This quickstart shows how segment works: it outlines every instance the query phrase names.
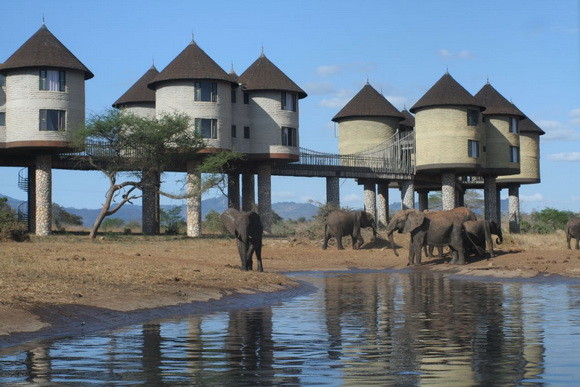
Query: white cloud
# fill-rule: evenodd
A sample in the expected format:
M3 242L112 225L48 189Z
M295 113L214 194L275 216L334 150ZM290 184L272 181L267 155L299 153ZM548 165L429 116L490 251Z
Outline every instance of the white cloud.
M375 66L373 64L364 62L351 62L353 63L348 63L329 65L322 65L317 67L315 71L318 75L323 76L328 76L337 74L343 71L351 71L368 74L373 71Z
M475 57L471 52L467 50L462 50L458 55L459 58L464 59L471 59L475 58Z
M571 121L572 125L579 126L580 126L580 108L576 109L574 109L568 113L571 118Z
M356 194L349 194L342 198L341 197L341 201L344 202L350 202L348 203L356 202L361 203L362 201L362 197Z
M335 74L339 72L340 72L341 68L339 65L325 65L321 66L316 67L316 73L319 75L323 76L327 76Z
M566 153L562 153L552 154L548 156L548 159L552 161L557 161L576 162L580 162L580 152L570 152Z
M304 88L308 95L319 95L332 93L336 91L336 88L329 82L312 82L304 85Z
M437 51L437 55L442 58L447 59L457 58L465 60L474 59L475 55L471 52L468 50L463 50L456 54L447 49L440 49Z
M336 92L332 97L322 99L319 104L321 106L335 109L344 107L350 100L354 94L352 90L342 89Z
M569 124L558 121L552 120L538 120L536 122L539 127L543 129L546 133L542 138L542 141L573 141L580 140L580 133L576 129L571 128ZM576 109L572 111L571 110L570 114L572 118L576 111L580 109ZM574 124L575 119L574 117L571 124Z
M520 195L520 199L523 201L530 202L538 202L544 200L544 198L542 194L538 193L533 193L535 194L527 195Z
M453 57L453 55L449 50L445 49L439 49L437 52L437 54L441 57L445 58L449 58Z

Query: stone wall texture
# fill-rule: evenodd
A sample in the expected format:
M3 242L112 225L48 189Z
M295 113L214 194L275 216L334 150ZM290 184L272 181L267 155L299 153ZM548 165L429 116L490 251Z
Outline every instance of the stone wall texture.
M42 154L36 156L36 170L35 174L36 198L36 212L35 216L36 222L36 235L42 236L46 236L51 233L52 217L52 155Z
M0 85L0 113L5 113L6 109L6 103L5 86ZM6 126L0 126L0 143L1 143L5 142L6 136Z
M187 236L192 237L201 237L201 192L200 188L201 184L201 175L196 170L196 165L190 161L187 166L187 192L188 196L187 201L187 207L186 211L187 215Z
M360 118L355 118L341 120L339 124L338 136L339 140L338 146L340 154L350 154L366 150L385 141L393 136L400 122L399 118L389 117L372 117Z
M338 177L326 177L326 200L327 204L332 204L337 207L340 207L340 181Z
M510 162L510 146L520 147L520 139L518 133L509 133L509 116L487 116L484 124L486 135L486 161L485 165L486 169L500 169L511 168L509 169L519 168L519 163Z
M155 105L150 103L135 104L131 104L123 107L122 110L140 117L150 118L155 118L156 112Z
M442 173L442 206L443 210L450 210L455 208L455 204L456 200L455 195L456 191L455 188L456 182L456 178L454 173Z
M389 199L388 182L379 182L377 185L377 218L378 224L382 224L385 227L388 223L390 218L389 215Z
M508 214L509 229L510 233L520 233L520 216L519 193L519 185L515 184L509 186L509 195L508 199L509 203L509 216Z
M368 183L364 183L364 205L365 211L369 213L377 220L376 201L376 184L367 182Z
M498 195L496 182L496 178L492 176L484 176L484 199L485 215L485 219L490 220L498 222L497 213L497 195Z
M401 181L401 203L402 209L411 209L415 207L414 202L414 181Z
M264 231L271 232L272 220L271 191L271 165L262 165L258 167L258 212L263 223Z
M253 173L244 173L242 176L242 211L253 211L255 204L255 182Z

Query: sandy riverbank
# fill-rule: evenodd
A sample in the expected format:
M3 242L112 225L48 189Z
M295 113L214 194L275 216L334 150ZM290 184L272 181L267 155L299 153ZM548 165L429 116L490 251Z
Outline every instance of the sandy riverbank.
M219 300L228 295L277 292L295 287L296 283L281 273L291 271L345 270L350 268L373 269L406 269L406 248L400 250L397 258L382 240L365 245L365 249L337 251L334 246L325 251L321 250L319 241L303 240L288 238L265 238L263 253L264 273L240 271L236 247L232 239L212 237L195 240L179 237L152 237L130 236L111 239L104 238L93 242L82 236L52 236L47 238L33 238L31 242L19 243L1 243L0 248L0 348L17 332L35 332L49 329L55 325L79 324L80 319L70 313L82 313L87 321L100 321L107 327L102 315L111 321L123 322L123 315L177 305L186 305L199 301ZM561 244L540 241L537 237L526 250L518 240L508 240L501 246L496 247L497 256L490 260L481 260L462 266L452 266L445 263L447 259L435 258L424 260L423 269L476 276L490 276L506 278L528 278L540 275L558 275L580 278L580 250L566 250L564 239ZM397 234L396 241L403 244L405 237ZM155 318L157 314L141 314Z

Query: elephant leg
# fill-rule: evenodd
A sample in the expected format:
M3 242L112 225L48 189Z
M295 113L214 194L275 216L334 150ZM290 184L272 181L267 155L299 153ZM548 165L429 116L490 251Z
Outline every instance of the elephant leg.
M439 246L437 247L438 249L438 257L443 257L444 253L443 252L444 247L443 246ZM432 252L431 253L432 255Z
M353 247L354 249L356 245L356 249L360 249L363 244L364 244L364 240L360 234L358 235L353 235L351 236L352 238Z
M355 236L351 235L352 245L353 249L355 250L359 248L361 246L358 243L358 241Z
M578 250L580 249L580 238L576 238L576 244L575 249Z
M336 238L337 242L337 246L338 250L344 250L344 248L342 242L342 235L337 235Z
M246 270L253 270L253 256L255 249L253 242L251 243L249 243L249 245L246 257L247 257L246 264Z
M458 258L458 253L456 249L451 248L451 254L452 258L450 262L448 263L453 264L457 264Z
M408 262L407 266L413 265L415 260L415 252L413 247L412 238L409 242L409 251Z
M422 243L418 242L416 242L414 247L413 249L415 252L415 265L421 265L422 261Z
M423 247L424 252L426 257L432 257L429 254L428 250L429 246L425 245Z
M256 242L255 250L256 258L258 266L258 270L259 272L263 272L262 260L261 253L262 245L261 241L257 241L259 242Z
M247 270L246 266L246 262L247 258L246 251L247 250L245 244L241 240L237 240L238 251L240 256L241 262L241 269L243 270Z
M491 235L491 231L490 226L488 222L487 221L484 229L485 235L485 241L489 248L490 259L495 257L493 249L493 241ZM485 247L484 245L484 249L485 251Z
M567 246L568 249L571 249L571 245L570 242L572 238L571 234L568 232L566 232ZM578 242L578 239L577 240Z
M326 228L325 226L325 234L323 243L322 248L324 250L326 250L328 246L328 242L331 237L330 233L327 226Z

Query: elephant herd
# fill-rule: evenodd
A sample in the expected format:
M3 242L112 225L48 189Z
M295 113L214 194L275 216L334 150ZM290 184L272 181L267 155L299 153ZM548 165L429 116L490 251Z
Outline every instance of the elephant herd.
M451 251L451 264L465 264L467 257L474 253L478 255L484 254L488 245L490 257L494 257L492 235L497 235L496 244L501 244L503 240L502 230L495 221L479 220L471 210L465 207L458 207L451 210L439 211L423 211L412 209L398 211L392 218L386 228L388 239L395 255L399 256L393 237L394 232L410 234L408 265L421 265L422 249L430 257L434 247L438 247L441 256L443 247L448 246ZM229 233L235 236L240 257L242 270L253 270L253 255L255 254L259 271L263 271L261 255L263 226L259 215L254 212L242 212L229 207L221 216L222 222ZM322 248L326 250L330 238L335 237L339 251L344 249L341 238L351 236L353 249L358 249L365 243L361 233L361 228L371 228L373 232L372 242L377 238L377 227L373 215L364 211L354 211L334 210L326 218L324 228L324 239ZM580 227L580 219L573 219L566 225L566 234L569 249L571 238L576 238L576 249L579 249Z

